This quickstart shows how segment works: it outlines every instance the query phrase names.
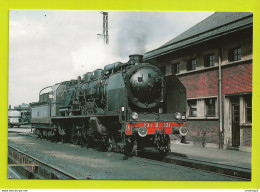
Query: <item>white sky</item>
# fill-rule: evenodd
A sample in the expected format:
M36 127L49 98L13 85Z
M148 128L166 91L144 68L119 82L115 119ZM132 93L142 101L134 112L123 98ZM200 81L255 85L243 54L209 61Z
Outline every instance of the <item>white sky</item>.
M61 11L29 10L11 10L9 13L9 102L12 106L24 103L29 103L38 101L39 91L45 87L63 81L77 78L87 72L90 72L98 68L103 68L105 65L119 61L124 62L128 61L128 56L137 53L144 53L159 47L210 15L214 12L163 12L109 11L108 19L109 21L109 45L104 45L103 40L96 35L102 33L103 17L100 11Z

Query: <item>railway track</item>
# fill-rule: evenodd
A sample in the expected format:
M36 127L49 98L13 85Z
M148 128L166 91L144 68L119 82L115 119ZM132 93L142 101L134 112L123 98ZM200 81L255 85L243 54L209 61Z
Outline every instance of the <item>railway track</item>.
M156 151L151 150L147 150L139 154L139 157L142 158L158 161L161 161L167 163L174 164L187 167L194 169L198 169L207 172L212 172L218 174L232 177L241 179L242 180L250 181L251 179L251 169L222 164L218 163L215 163L202 160L188 158L185 154L176 153L170 152L168 156L163 158L160 158L159 153Z
M8 145L8 167L17 172L25 178L30 179L66 179L64 180L73 179L78 179L78 178L68 173L63 170L40 160L24 152L23 152L12 146Z
M141 153L135 158L148 159L151 161L162 162L169 164L174 164L199 170L210 173L213 173L225 176L236 178L240 180L251 180L251 169L247 169L239 167L231 166L223 165L225 164L212 163L205 161L194 159L190 159L184 154L170 152L168 156L164 158L160 158L158 151L147 150ZM15 147L8 145L9 161L9 166L13 168L20 173L22 172L23 175L26 175L26 178L37 179L80 179L74 176L73 176L58 168L52 165L52 166L40 160L29 155L22 151L15 148ZM21 135L32 136L23 133L19 133Z

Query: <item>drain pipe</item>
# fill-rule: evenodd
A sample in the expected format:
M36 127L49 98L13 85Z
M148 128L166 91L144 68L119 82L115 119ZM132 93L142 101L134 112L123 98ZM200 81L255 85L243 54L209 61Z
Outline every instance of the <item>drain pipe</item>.
M222 149L223 149L223 142L222 144L223 136L223 110L222 103L223 105L222 100L222 70L221 65L222 61L223 49L223 43L221 43L221 47L220 47L218 63L219 68L218 72L219 70L219 80L218 78L219 84L219 92L218 90L219 94L219 148Z

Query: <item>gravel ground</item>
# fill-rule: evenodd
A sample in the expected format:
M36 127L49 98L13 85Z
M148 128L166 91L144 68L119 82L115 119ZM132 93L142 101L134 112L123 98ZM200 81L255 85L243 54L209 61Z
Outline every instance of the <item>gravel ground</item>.
M88 149L77 146L71 144L53 143L44 139L40 139L30 133L18 133L10 132L8 138L9 144L37 158L66 171L80 179L112 180L205 180L234 181L239 179L201 171L180 166L136 157L129 158L128 160L122 160L123 155L117 153L96 151L93 149Z

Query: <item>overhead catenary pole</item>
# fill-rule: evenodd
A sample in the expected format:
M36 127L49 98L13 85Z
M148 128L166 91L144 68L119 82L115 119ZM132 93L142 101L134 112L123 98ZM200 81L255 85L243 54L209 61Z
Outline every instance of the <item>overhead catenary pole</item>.
M97 34L100 35L101 35L103 39L105 44L109 44L109 40L108 29L108 12L104 12L103 11L99 12L103 15L103 30L102 34Z

